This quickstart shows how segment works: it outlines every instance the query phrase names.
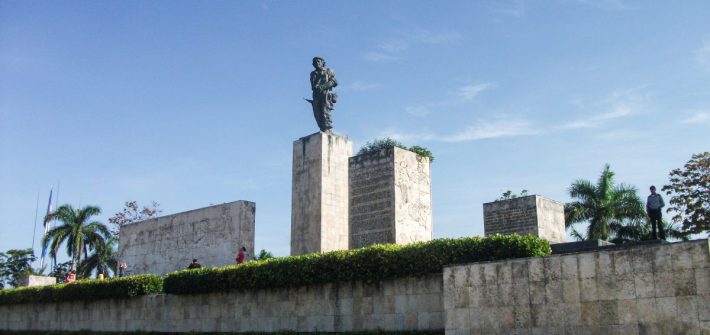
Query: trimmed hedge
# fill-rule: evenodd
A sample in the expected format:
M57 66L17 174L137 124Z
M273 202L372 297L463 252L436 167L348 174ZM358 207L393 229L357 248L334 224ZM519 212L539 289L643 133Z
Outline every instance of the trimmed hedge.
M5 290L0 290L0 304L11 304L41 302L58 302L82 300L95 300L113 298L123 298L154 293L162 293L163 279L160 275L135 275L121 278L114 278L103 280L82 280L67 284L61 284L37 287L27 287Z
M549 242L533 236L507 235L496 235L483 238L478 237L454 239L442 239L406 245L379 245L353 250L335 251L321 254L317 253L290 257L276 258L219 268L204 268L174 272L167 275L164 281L164 292L171 294L194 294L225 291L235 289L239 290L269 288L278 288L356 280L371 282L394 278L420 275L439 272L447 265L525 257L544 256L550 255L551 251Z

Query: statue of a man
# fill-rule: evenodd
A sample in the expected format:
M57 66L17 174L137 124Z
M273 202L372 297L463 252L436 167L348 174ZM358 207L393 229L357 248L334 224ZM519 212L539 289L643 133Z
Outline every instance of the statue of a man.
M326 64L324 59L320 57L314 57L312 63L315 70L310 73L310 79L312 90L312 100L311 102L315 119L321 131L329 131L332 127L332 111L337 100L337 94L330 90L338 85L333 71L325 66Z

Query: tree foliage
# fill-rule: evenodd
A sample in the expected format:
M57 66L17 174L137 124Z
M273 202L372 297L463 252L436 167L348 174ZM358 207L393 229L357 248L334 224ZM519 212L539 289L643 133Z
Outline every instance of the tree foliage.
M152 201L150 206L140 206L137 201L126 201L121 212L115 213L112 217L108 219L112 235L117 237L121 226L146 220L159 215L162 211L158 202Z
M509 200L514 199L519 197L523 197L528 195L528 190L524 189L519 193L521 194L517 194L509 190L505 191L500 198L496 199L496 201Z
M614 174L607 163L596 185L587 180L577 180L571 184L569 190L570 197L578 200L565 204L565 222L568 229L572 229L572 235L585 240L608 240L612 234L612 227L625 225L624 223L635 220L642 220L645 216L643 204L634 187L623 184L616 186L613 179ZM581 233L572 226L582 222L588 222L586 234Z
M106 277L115 276L117 272L118 262L118 254L117 249L118 239L114 237L110 237L103 243L99 243L92 254L81 262L78 273L83 278L89 278L92 272L98 271L99 267L103 268Z
M17 287L19 277L25 275L34 273L31 265L36 259L32 250L32 249L12 249L5 252L0 252L0 289L6 285L9 285L13 287Z
M691 159L683 167L672 170L669 174L669 178L670 184L663 186L662 190L671 196L667 212L674 213L671 219L675 222L682 224L684 230L693 233L700 233L705 232L710 233L710 152L705 152L694 154Z
M95 221L90 221L93 217L100 214L100 208L93 206L88 206L79 209L75 209L70 205L65 204L47 216L47 220L55 220L62 223L48 231L42 241L43 248L49 247L50 255L56 263L57 252L63 243L65 245L67 255L71 257L72 261L72 270L76 270L82 258L82 253L86 259L89 252L98 249L110 235L108 228L102 223Z
M66 261L68 262L61 263L54 265L52 270L49 275L50 276L54 277L57 279L57 283L64 283L66 279L68 273L71 271L72 263L71 261Z
M256 255L255 260L259 261L269 259L274 258L273 254L270 252L264 249L261 249L258 255Z
M424 147L416 145L411 147L408 147L396 140L389 138L382 139L377 139L367 143L358 151L358 155L366 154L370 154L378 152L384 149L390 149L396 147L398 147L402 149L411 151L423 157L428 157L431 163L432 161L433 163L434 157L431 151Z
M649 240L653 240L652 229L650 221L643 219L629 221L624 224L614 223L610 224L610 227L613 232L613 236L609 241L616 244L621 244ZM691 235L685 232L676 224L670 223L665 220L662 222L666 236L674 240L679 240L688 241Z

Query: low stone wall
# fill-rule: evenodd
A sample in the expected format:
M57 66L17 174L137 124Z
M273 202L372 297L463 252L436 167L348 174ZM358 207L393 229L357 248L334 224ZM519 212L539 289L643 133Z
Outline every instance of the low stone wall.
M447 335L471 334L710 334L710 257L708 239L688 242L637 247L619 250L601 251L497 262L471 264L447 268L444 272L444 296Z
M302 332L341 332L371 330L424 330L444 328L442 275L440 273L422 277L391 280L373 284L365 284L360 282L338 283L286 289L274 289L185 296L160 294L120 300L37 304L0 305L0 330L64 330L127 331L186 332L192 331L209 332L269 332L283 330Z
M0 305L0 330L67 330L189 332L269 332L283 330L298 332L344 332L374 330L446 330L447 335L488 334L710 334L710 250L707 239L688 242L640 246L627 248L464 265L445 268L443 273L385 281L371 284L359 282L337 283L295 288L183 296L173 295L150 295L131 299L39 304Z

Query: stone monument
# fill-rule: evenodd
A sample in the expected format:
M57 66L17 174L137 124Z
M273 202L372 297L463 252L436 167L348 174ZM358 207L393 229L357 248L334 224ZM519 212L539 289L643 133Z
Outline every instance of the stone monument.
M155 218L122 226L120 230L119 257L120 261L127 263L129 274L162 274L186 268L195 257L203 266L210 267L224 266L236 263L235 258L239 248L246 247L250 255L254 254L255 203L247 201L237 201Z
M562 203L536 195L531 195L507 200L501 200L483 204L484 216L484 230L486 236L494 234L513 234L538 236L552 243L566 243L564 208Z
M367 154L358 155L349 159L350 236L349 248L353 249L379 243L389 243L404 244L422 241L432 240L431 182L429 158L420 156L408 150L394 147Z
M352 144L348 138L329 132L317 132L293 142L292 199L291 226L291 255L298 255L316 252L324 252L342 249L348 249L348 159L352 153Z
M18 278L18 287L28 287L43 286L52 285L57 283L57 278L48 276L28 275L23 275Z

